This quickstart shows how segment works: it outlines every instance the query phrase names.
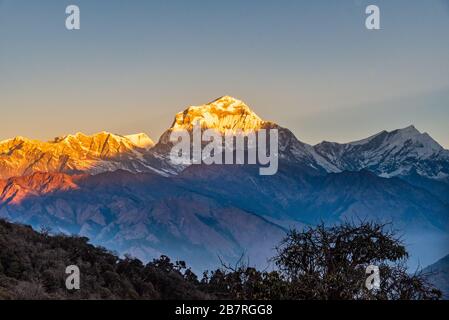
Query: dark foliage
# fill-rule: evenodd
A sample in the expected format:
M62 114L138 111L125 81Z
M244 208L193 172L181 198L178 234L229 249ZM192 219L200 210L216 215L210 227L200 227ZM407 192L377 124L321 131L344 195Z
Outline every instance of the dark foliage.
M292 230L277 249L278 253L273 259L278 271L262 272L241 265L232 268L227 266L222 270L218 270L207 276L205 290L222 298L235 299L300 299L349 300L356 299L409 300L440 299L442 293L426 281L426 275L418 273L410 275L404 266L408 255L400 240L395 237L394 232L387 231L384 225L372 223L362 223L358 225L346 223L339 226L328 228L322 225L300 232ZM378 266L380 273L380 290L370 290L366 289L366 281L369 275L365 273L368 266Z
M165 256L144 266L139 260L128 257L121 259L104 248L91 246L86 238L61 235L49 236L47 231L40 233L35 232L31 227L13 224L0 220L0 299L177 299L205 299L209 297L200 292L192 282L192 272L186 268L185 263L181 262L174 264ZM68 265L77 265L81 271L81 290L70 291L66 289L65 284L66 275L65 270Z
M381 225L368 223L358 225L348 224L327 228L323 225L300 232L292 230L280 245L273 260L277 268L272 271L260 271L239 263L233 267L223 264L222 268L212 272L205 272L201 280L182 262L173 262L165 256L145 265L140 261L127 256L123 259L103 248L90 245L87 238L58 235L49 236L49 229L38 233L30 227L10 223L0 220L0 299L239 299L243 300L290 299L390 299L438 299L442 294L426 282L424 274L409 275L404 267L407 256L407 252L399 240ZM70 265L77 265L81 271L81 290L70 291L65 288L65 268ZM369 290L365 288L366 268L369 264L379 266L382 287L378 290Z

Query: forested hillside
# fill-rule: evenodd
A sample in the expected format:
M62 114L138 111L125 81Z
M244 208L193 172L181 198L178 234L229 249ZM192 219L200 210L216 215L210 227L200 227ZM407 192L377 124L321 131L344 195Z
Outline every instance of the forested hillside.
M27 226L13 224L0 220L0 299L203 299L208 297L199 291L187 278L192 274L181 264L172 264L166 257L143 266L139 260L130 258L120 259L115 255L103 248L98 248L88 244L88 238L72 237L61 235L50 236L45 232L39 233ZM66 289L65 281L68 276L65 271L68 265L77 265L81 271L81 290L70 291Z

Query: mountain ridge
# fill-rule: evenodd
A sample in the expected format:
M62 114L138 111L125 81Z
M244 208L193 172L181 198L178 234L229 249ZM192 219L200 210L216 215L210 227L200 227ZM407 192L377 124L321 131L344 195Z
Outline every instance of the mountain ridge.
M137 172L153 170L142 160L143 154L148 150L148 145L152 143L148 136L141 134L125 137L104 131L90 136L80 133L58 137L51 141L43 142L22 137L18 137L0 142L0 178L6 178L27 175L37 172L57 172L70 174L89 173L93 174L120 169L126 169Z
M175 115L172 125L162 134L156 144L146 134L138 134L123 136L102 132L89 136L80 133L57 138L50 142L44 142L18 137L0 142L0 178L5 178L30 174L34 172L60 172L70 174L86 173L93 174L121 169L133 172L155 172L164 176L180 174L187 166L172 163L169 156L172 145L169 138L171 132L178 130L192 130L194 124L198 122L203 129L215 129L221 134L228 132L235 134L245 134L264 129L277 129L279 133L279 154L281 159L309 167L321 174L346 171L356 171L367 169L382 177L409 176L416 172L420 176L449 184L449 152L436 142L429 134L419 132L413 125L405 128L391 131L384 130L367 138L346 143L340 143L324 141L316 145L312 145L302 142L288 129L282 127L271 121L263 120L241 100L228 96L224 96L204 105L187 107Z
M391 131L384 130L367 138L346 143L340 143L324 141L315 145L310 145L299 140L290 130L270 121L263 120L241 100L228 96L224 96L204 105L187 107L175 115L172 125L162 134L156 144L144 133L125 136L115 135L108 132L101 132L90 136L79 133L56 138L49 142L28 139L20 136L0 142L0 178L5 178L30 174L34 172L58 172L70 174L88 173L94 174L121 169L133 172L155 172L163 176L176 175L185 169L185 165L172 164L169 156L172 145L169 138L171 132L178 130L190 130L197 121L203 129L215 129L221 134L228 132L244 134L264 129L277 129L279 133L279 155L281 159L309 167L321 174L346 171L356 171L367 169L382 177L406 176L417 174L426 178L441 181L449 185L449 152L436 142L429 134L419 132L413 125L405 128Z
M363 169L367 169L374 172L380 176L388 177L408 175L414 170L420 174L435 179L443 179L449 177L449 151L445 149L426 133L421 133L414 126L410 126L403 129L397 129L393 131L383 131L365 139L343 144L331 142L323 142L314 146L318 153L333 163L341 170L350 170L355 171ZM428 161L440 162L447 162L434 167Z

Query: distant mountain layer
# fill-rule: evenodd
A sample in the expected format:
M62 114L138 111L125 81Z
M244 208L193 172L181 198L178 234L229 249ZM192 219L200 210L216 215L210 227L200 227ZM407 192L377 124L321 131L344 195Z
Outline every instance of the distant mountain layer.
M429 274L429 280L437 287L442 290L444 295L445 299L449 299L449 254L439 261L424 269L423 272Z
M335 173L324 177L313 175L299 167L282 166L283 170L273 177L259 176L256 166L192 166L176 177L164 177L149 173L134 174L124 171L119 171L92 176L84 175L74 176L38 173L28 177L12 178L0 182L0 216L35 226L48 226L57 231L79 234L91 238L93 242L124 253L129 253L145 261L163 254L190 261L198 269L210 268L219 264L218 256L227 261L235 262L242 254L246 254L251 264L267 267L267 258L273 255L274 246L280 241L288 228L315 224L323 220L330 224L348 220L362 220L394 222L394 227L402 231L414 247L414 253L424 262L434 261L445 252L447 243L442 240L449 230L449 208L436 197L399 179L380 178L367 171ZM414 236L424 235L426 240L425 247L420 247L421 241L415 240ZM432 250L426 248L431 242Z
M314 147L317 152L341 170L357 171L363 169L367 169L383 177L402 176L415 172L423 176L438 179L444 179L448 177L449 171L449 151L442 147L426 133L420 133L413 125L404 129L389 132L385 131L366 139L359 141L346 144L340 144L328 142L324 142Z
M137 175L122 171L91 176L70 176L62 174L37 173L25 178L13 178L0 182L0 216L11 220L30 224L37 228L41 226L51 227L55 231L86 236L94 242L123 253L129 253L145 261L166 254L176 259L181 258L189 261L200 270L219 266L219 256L225 261L234 262L246 253L253 265L266 265L274 246L286 234L284 229L262 217L227 203L187 189L170 179L149 173Z

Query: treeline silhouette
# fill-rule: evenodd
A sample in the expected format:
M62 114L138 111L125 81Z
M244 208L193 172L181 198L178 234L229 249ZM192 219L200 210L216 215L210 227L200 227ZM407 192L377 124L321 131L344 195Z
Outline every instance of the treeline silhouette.
M200 279L183 261L173 262L167 257L163 256L147 264L128 256L121 258L104 248L90 245L87 238L62 235L50 235L49 231L36 232L31 227L0 220L0 299L211 299L236 299L243 300L286 299L290 300L317 299L347 300L356 299L441 299L441 292L427 283L425 274L408 274L405 265L408 255L400 240L395 237L395 233L387 231L384 225L369 223L352 224L348 223L333 227L319 226L302 231L292 230L277 249L277 254L272 260L276 267L269 271L259 271L240 262L232 266L223 263L216 271L206 271ZM81 290L67 290L65 285L66 277L65 270L68 265L77 265L81 271ZM380 289L368 290L366 286L366 268L369 264L377 266L380 271Z

